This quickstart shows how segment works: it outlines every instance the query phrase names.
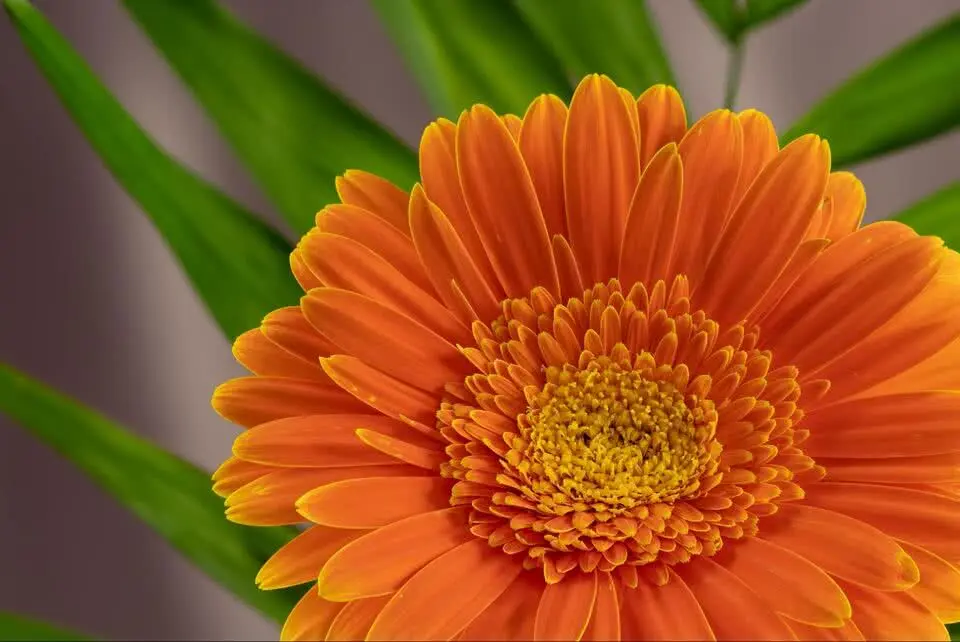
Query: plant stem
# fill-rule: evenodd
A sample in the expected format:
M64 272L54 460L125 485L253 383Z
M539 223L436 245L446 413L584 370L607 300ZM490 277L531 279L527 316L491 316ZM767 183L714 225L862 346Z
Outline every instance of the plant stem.
M733 109L739 89L744 54L743 37L742 34L732 42L730 48L730 55L727 73L724 106L728 109Z

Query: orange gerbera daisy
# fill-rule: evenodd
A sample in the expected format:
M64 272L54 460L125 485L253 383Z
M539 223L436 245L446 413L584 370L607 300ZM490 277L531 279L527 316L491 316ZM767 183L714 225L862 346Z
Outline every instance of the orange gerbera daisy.
M441 119L426 128L420 148L422 182L409 194L374 176L350 171L337 184L343 203L326 207L291 256L292 269L306 293L299 306L277 310L235 343L236 358L255 375L227 382L216 391L213 404L224 417L247 428L214 478L231 520L251 525L311 524L266 563L257 581L265 589L312 583L284 626L282 639L533 640L736 639L947 639L943 622L960 621L960 393L960 322L945 311L960 309L959 255L893 221L859 227L866 201L861 183L848 172L831 173L827 142L810 134L780 149L770 119L757 111L709 113L688 130L683 105L673 88L654 86L637 100L603 76L589 76L577 88L569 108L552 95L536 99L522 120L476 105L454 123Z

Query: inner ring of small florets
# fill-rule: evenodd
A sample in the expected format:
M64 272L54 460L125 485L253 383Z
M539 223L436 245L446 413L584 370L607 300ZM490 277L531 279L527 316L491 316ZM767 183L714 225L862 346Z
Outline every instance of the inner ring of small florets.
M599 357L581 371L569 364L544 371L547 382L526 413L518 417L520 436L507 458L516 461L516 469L533 490L548 501L556 491L566 494L573 502L598 503L616 514L640 504L672 500L697 493L700 477L714 461L720 446L715 442L716 416L712 402L685 395L668 377L651 369L631 369L628 364L613 363L608 357Z
M469 531L510 555L522 554L525 569L541 568L547 583L559 582L571 570L615 572L626 585L635 587L641 572L662 583L669 577L666 567L717 553L725 542L756 534L759 520L777 511L779 503L803 498L803 486L820 480L824 470L800 449L807 432L796 427L803 417L797 367L774 364L774 354L759 347L759 329L738 324L723 329L703 311L692 309L685 277L679 275L670 283L636 284L625 294L616 280L599 284L563 304L544 288L535 288L527 298L503 301L501 317L489 324L473 323L474 345L459 348L476 370L461 383L449 383L436 425L449 444L441 475L455 480L450 504L470 507Z

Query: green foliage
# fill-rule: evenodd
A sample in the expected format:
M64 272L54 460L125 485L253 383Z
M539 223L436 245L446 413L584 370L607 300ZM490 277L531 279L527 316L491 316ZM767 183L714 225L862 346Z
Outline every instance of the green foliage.
M654 22L648 12L644 0L625 2L621 0L592 0L588 3L577 0L553 0L549 3L538 0L516 0L517 5L525 18L549 46L571 75L578 79L591 73L602 73L608 75L617 83L638 95L652 85L660 83L672 85L676 84Z
M0 642L85 642L93 639L46 622L10 613L0 612Z
M106 89L66 41L33 6L24 0L5 0L5 6L20 37L68 111L117 180L142 207L172 249L215 319L230 338L256 325L271 310L298 300L301 292L289 272L287 258L291 245L248 211L176 162L153 142Z
M456 120L462 110L476 103L483 103L502 113L511 113L522 116L528 104L540 93L552 93L568 98L572 87L562 68L519 17L516 9L508 2L501 0L404 0L372 0L373 5L437 114Z
M212 491L209 474L134 435L91 410L5 365L0 365L0 412L9 416L34 436L70 461L119 502L147 524L197 566L240 598L280 623L297 600L290 591L261 592L253 582L260 566L274 552L293 537L296 531L286 528L246 528L225 520L222 502Z
M783 138L786 142L809 131L829 139L834 165L839 168L926 140L960 126L960 14L957 14L916 37L839 86L789 129Z
M127 9L193 92L243 162L297 233L305 233L313 224L315 213L328 203L338 202L333 179L350 168L371 171L408 189L417 179L417 161L413 151L322 83L315 76L245 26L211 0L123 0Z
M698 6L725 38L731 43L738 43L746 33L780 16L790 10L797 8L808 0L744 0L742 4L735 0L696 0Z
M893 217L910 226L921 235L931 235L941 237L949 247L955 250L960 250L960 181L950 184Z

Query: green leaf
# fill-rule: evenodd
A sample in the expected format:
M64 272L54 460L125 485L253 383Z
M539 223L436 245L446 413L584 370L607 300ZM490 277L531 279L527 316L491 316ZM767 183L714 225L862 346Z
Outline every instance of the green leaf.
M808 0L743 0L742 5L735 0L696 0L701 11L709 18L724 37L731 43L737 43L750 31L790 10L797 8Z
M841 167L932 138L960 125L960 13L923 33L848 80L822 100L783 136L787 142L809 131L829 139L834 167Z
M71 46L27 0L4 0L4 4L23 42L77 124L116 179L143 208L175 254L216 321L230 338L260 323L265 313L298 300L301 293L290 273L288 259L290 244L235 202L173 160L154 143L104 87Z
M93 639L88 637L52 624L13 613L0 612L0 642L83 642Z
M418 162L413 151L317 79L312 73L234 18L212 0L124 0L127 9L189 87L279 211L299 234L313 227L315 213L328 203L338 202L334 179L348 169L364 169L409 189L418 178Z
M734 42L739 38L741 16L735 0L696 0L698 7L710 20L719 32L730 42Z
M222 502L211 490L210 475L134 435L91 410L5 365L0 364L0 410L67 459L169 542L199 568L243 600L277 621L283 621L298 597L289 591L260 591L254 582L258 569L269 556L292 538L296 531L289 528L248 528L225 520Z
M425 92L429 103L438 114L455 120L463 109L477 103L484 103L500 113L511 113L522 116L530 102L541 93L553 93L567 98L571 91L570 83L560 64L529 29L508 0L372 0L373 5L411 70Z
M753 29L764 23L774 19L790 10L796 9L808 0L746 0L743 23L743 27L747 30Z
M657 28L647 10L645 0L592 0L588 2L580 0L515 0L522 14L574 76L579 79L591 73L602 73L608 75L618 84L637 94L658 83L676 84L657 32Z
M898 220L913 227L919 234L937 236L943 239L947 246L955 250L960 250L960 181L949 184L940 190L916 203L893 217Z

